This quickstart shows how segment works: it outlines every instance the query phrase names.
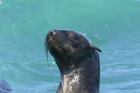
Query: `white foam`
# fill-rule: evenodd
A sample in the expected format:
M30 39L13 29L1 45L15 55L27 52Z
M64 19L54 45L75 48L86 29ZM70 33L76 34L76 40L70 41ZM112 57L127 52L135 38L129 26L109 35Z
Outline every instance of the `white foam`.
M2 4L2 1L0 1L0 4Z

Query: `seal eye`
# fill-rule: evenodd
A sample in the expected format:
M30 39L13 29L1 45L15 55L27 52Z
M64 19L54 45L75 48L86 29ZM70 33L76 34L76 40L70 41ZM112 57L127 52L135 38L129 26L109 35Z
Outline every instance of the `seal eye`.
M77 38L73 36L69 36L72 41L76 41L77 39Z

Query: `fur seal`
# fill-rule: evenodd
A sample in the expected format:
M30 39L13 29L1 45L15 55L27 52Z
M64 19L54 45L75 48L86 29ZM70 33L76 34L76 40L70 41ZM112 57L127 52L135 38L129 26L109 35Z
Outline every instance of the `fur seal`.
M1 79L0 84L0 93L12 93L12 90L9 84L3 79Z
M61 79L61 80L56 93L99 93L100 74L100 65L98 51L101 52L101 50L97 47L91 44L86 37L76 32L69 30L57 30L53 29L55 30L50 30L46 36L45 47L47 53L49 49L50 54L53 56L60 71Z

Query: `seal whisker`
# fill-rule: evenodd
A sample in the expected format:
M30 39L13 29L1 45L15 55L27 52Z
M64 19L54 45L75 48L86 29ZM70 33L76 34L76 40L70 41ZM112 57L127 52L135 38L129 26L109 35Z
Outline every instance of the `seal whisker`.
M45 52L47 56L47 61L49 67L48 58L48 44L46 40L45 41L45 45L44 43L45 47Z

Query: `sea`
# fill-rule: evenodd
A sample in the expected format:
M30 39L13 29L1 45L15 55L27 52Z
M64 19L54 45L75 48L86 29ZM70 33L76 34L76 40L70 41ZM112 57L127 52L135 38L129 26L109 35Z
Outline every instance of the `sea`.
M0 79L3 79L7 81L11 87L14 93L56 93L57 88L60 81L60 73L55 62L53 57L49 53L48 60L45 52L45 48L44 44L46 35L50 29L69 29L83 34L91 40L92 44L100 48L103 52L99 53L100 56L100 66L101 76L100 89L100 93L140 93L140 0L0 0Z

